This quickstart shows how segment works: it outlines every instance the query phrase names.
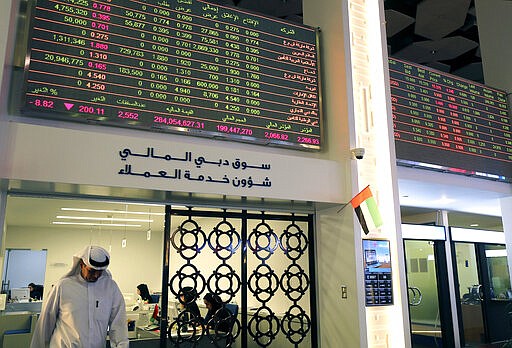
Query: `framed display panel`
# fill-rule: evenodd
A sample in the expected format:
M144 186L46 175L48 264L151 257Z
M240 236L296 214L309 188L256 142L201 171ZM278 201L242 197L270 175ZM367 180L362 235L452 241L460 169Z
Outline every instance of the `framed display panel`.
M78 121L156 131L171 132L309 150L319 150L321 146L321 107L317 29L201 0L176 0L172 1L144 0L32 0L27 3L27 21L21 27L19 37L26 45L19 44L17 57L23 57L23 77L22 96L13 98L16 103L15 112L29 117Z
M392 273L390 249L390 240L363 239L362 243L363 251L363 263L365 279L365 302L366 306L393 305Z
M512 133L506 92L499 90L416 64L390 58L389 65L396 156L399 164L410 166L418 166L431 169L510 182L512 181Z

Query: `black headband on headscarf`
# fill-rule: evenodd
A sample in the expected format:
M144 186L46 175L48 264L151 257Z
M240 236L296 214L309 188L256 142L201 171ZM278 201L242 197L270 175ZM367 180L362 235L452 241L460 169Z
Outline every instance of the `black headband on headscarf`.
M100 268L105 267L109 265L109 259L110 258L106 257L105 261L101 262L96 261L91 258L93 257L89 257L89 262L91 266Z
M86 265L96 270L104 270L108 267L109 263L110 256L108 252L104 248L97 246L88 246L82 253L81 258Z

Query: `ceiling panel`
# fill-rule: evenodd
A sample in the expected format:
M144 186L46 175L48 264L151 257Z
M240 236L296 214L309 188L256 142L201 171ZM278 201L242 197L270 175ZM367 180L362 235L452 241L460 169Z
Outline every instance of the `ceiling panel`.
M386 0L384 3L389 56L399 54L415 63L428 65L434 68L444 67L440 70L477 82L483 83L483 73L479 51L479 43L478 30L474 4L474 0ZM240 8L298 23L303 23L302 0L212 0L213 3L236 6ZM406 57L405 52L412 52Z

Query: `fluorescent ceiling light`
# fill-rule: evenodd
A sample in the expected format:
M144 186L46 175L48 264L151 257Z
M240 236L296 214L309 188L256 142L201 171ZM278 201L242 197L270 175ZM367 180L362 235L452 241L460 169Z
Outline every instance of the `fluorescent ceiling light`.
M442 226L420 225L408 224L401 224L402 234L402 238L410 239L414 239L425 240L425 239L432 240L446 240L445 232L445 228Z
M141 225L129 224L112 224L96 223L76 222L70 222L52 221L52 224L61 225L73 225L88 226L92 226L113 227L141 227Z
M104 204L114 204L121 205L124 207L128 205L146 206L153 207L160 207L164 208L166 206L165 205L153 203L132 202L109 201L87 201L90 202Z
M86 212L106 213L125 214L146 215L146 216L151 215L164 216L165 214L166 213L148 212L131 211L117 210L93 209L79 208L74 208L62 207L61 210L69 211Z
M486 257L490 258L491 257L506 257L507 255L506 249L488 249L490 250L485 250Z
M474 229L451 227L450 229L453 241L472 242L488 243L501 244L505 244L505 234L502 232Z
M56 216L57 219L64 219L79 220L83 220L104 221L113 221L134 222L152 222L155 220L149 219L137 219L123 218L95 217L89 217L69 216Z
M434 203L441 204L446 205L444 204L449 204L455 202L455 199L452 199L447 197L443 195L441 198L435 201L434 202Z

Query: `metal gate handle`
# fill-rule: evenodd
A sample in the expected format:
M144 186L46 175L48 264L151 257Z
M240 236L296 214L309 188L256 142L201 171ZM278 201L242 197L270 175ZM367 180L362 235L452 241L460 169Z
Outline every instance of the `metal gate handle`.
M408 287L409 295L409 305L412 306L417 306L421 304L422 298L422 294L419 288L417 287ZM412 293L412 297L411 295Z

